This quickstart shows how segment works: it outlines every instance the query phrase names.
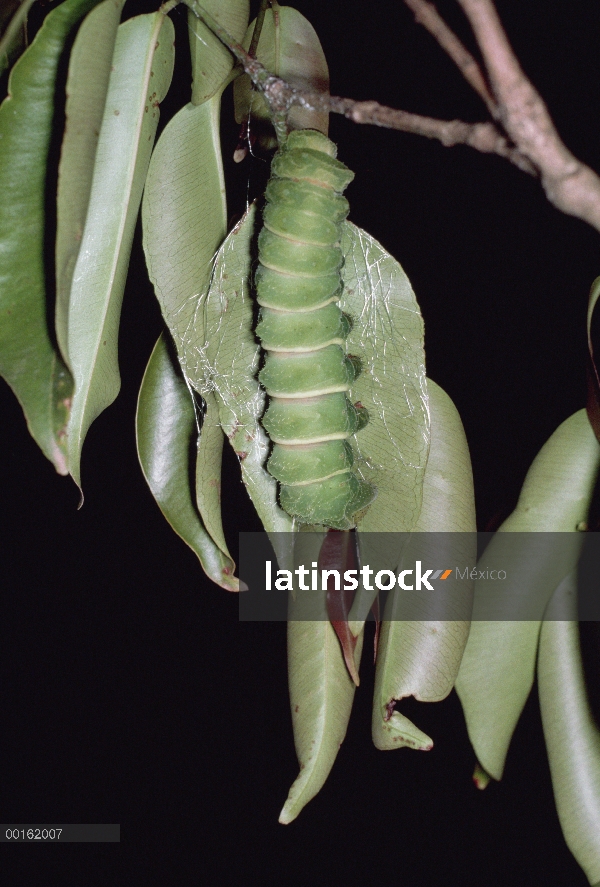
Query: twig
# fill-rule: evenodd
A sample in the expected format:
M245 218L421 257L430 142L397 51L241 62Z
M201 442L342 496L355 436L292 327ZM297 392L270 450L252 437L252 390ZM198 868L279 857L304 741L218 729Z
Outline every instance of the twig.
M493 122L469 124L457 120L445 121L426 117L383 106L376 102L362 102L295 89L282 79L271 74L238 43L194 0L183 0L231 51L265 97L281 131L283 119L293 105L300 105L308 109L338 113L357 123L374 125L409 132L436 139L446 146L465 144L485 153L494 153L507 159L523 171L540 176L547 197L555 207L588 223L600 232L600 177L571 154L559 138L543 101L523 72L507 40L491 0L458 0L469 20L481 50L498 106L497 117L505 133Z
M521 169L531 174L536 174L534 168L508 141L492 123L469 124L458 120L446 121L430 118L381 105L373 101L361 102L350 99L299 90L289 85L286 81L269 73L257 60L253 58L194 0L185 0L186 4L205 22L239 60L257 87L264 95L273 113L279 116L288 112L292 106L299 105L309 110L339 113L356 123L373 125L412 133L439 140L446 147L464 143L484 153L495 153L509 160Z
M490 90L479 64L441 17L433 4L427 0L403 0L414 14L416 22L424 27L437 41L441 47L449 56L459 69L462 75L484 102L493 118L497 118L498 108L495 98Z
M255 57L260 37L269 0L261 0L260 8L257 15L253 33L248 51L248 53L251 57Z
M600 231L600 179L589 167L577 160L560 139L543 100L524 73L510 45L491 0L458 0L470 23L481 51L498 105L498 118L506 134L522 155L526 156L537 169L547 197L553 205L567 214L575 216L587 222Z
M536 171L532 164L512 145L493 123L487 122L471 124L458 120L446 121L419 115L381 105L373 101L357 101L350 99L291 90L291 104L299 104L311 110L322 110L340 114L356 123L373 125L411 133L438 140L446 147L464 144L484 153L494 153L507 159L520 169L535 176Z

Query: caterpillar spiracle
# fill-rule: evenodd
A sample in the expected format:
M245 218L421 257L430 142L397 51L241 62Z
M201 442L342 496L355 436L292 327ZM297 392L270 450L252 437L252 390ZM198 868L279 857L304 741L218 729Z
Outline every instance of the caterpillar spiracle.
M317 524L340 530L354 528L357 517L375 497L375 488L355 474L350 438L369 421L365 407L352 405L347 394L360 369L360 359L346 355L345 344L352 323L338 306L343 286L341 272L343 258L340 244L342 225L348 213L348 202L341 194L355 175L336 158L337 148L324 134L313 130L291 131L284 147L273 158L263 217L264 226L258 238L258 265L254 280L260 312L256 333L267 356L258 379L271 400L262 421L273 445L266 468L279 483L280 506L302 524Z

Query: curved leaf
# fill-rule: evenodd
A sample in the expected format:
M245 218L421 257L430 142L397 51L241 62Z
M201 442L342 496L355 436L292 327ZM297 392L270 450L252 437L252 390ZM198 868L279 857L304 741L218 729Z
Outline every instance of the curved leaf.
M588 386L587 409L590 422L598 439L600 440L600 379L596 364L591 333L592 321L596 304L600 295L600 276L592 284L588 302L587 319L587 330L588 352L587 366Z
M25 48L27 44L27 15L35 0L5 0L4 7L0 9L0 76L12 64Z
M342 249L345 261L342 271L344 286L340 307L352 318L353 326L347 340L347 351L360 357L362 370L348 394L352 402L360 402L369 411L369 422L352 441L356 467L363 478L377 487L377 496L358 524L359 534L373 532L410 532L414 527L421 511L423 478L429 450L430 435L427 387L423 341L423 322L412 287L400 264L373 238L355 225L346 222L342 239Z
M379 485L379 495L359 525L359 530L411 530L421 508L421 485L429 445L429 421L424 369L422 320L410 284L396 261L366 233L347 222L341 244L346 260L342 273L345 287L340 305L355 321L347 345L362 357L364 369L349 393L353 400L359 400L370 412L370 422L360 433L360 447L353 441L358 469L365 479ZM275 480L263 468L270 444L260 422L264 409L264 394L256 378L261 353L253 333L254 320L251 293L252 244L255 212L252 208L219 249L209 292L196 302L189 303L187 315L193 318L183 344L183 364L189 380L198 391L214 390L218 399L222 425L242 464L242 472L251 497L267 531L291 530L291 521L277 505Z
M204 396L204 391L214 391L218 403L221 425L241 464L242 478L266 531L270 533L283 533L292 531L292 520L277 504L277 484L264 467L269 449L269 440L260 422L264 410L265 396L256 378L260 356L260 350L253 333L254 320L251 293L251 245L254 232L255 210L253 206L241 222L228 236L218 253L209 291L199 304L194 319L192 334L185 346L185 365L192 385ZM195 367L189 366L195 356Z
M587 520L590 501L600 466L600 446L595 439L585 410L580 410L562 423L539 452L527 474L515 510L502 526L502 532L574 532Z
M143 238L148 271L164 318L172 335L184 373L190 378L198 360L197 349L204 346L204 338L199 342L194 341L194 325L197 321L201 295L207 292L216 253L226 234L226 216L225 191L219 141L220 94L199 106L187 105L167 124L157 143L150 162L142 206Z
M501 779L510 741L533 682L542 614L557 583L575 567L579 554L581 539L575 531L586 519L600 463L600 448L583 409L562 423L541 450L527 474L516 509L504 523L486 550L479 565L480 570L504 569L508 576L499 599L496 582L484 579L476 581L473 622L456 684L463 708L470 739L480 765L495 779ZM504 600L510 600L528 615L528 621L519 621L519 611L513 608L511 621L502 620ZM496 621L483 621L477 613L492 614L498 606ZM566 533L564 543L558 546L556 537L554 533ZM522 534L515 540L503 536L508 532ZM526 534L540 534L534 541Z
M545 614L540 636L537 675L542 719L557 811L567 844L591 883L597 883L600 876L600 732L589 709L581 659L577 615L577 584L574 572L565 578L556 590Z
M487 774L497 780L502 778L507 753L513 733L532 686L540 627L540 621L495 621L491 622L472 622L471 639L468 643L456 683L456 689L462 705L470 740L481 768ZM479 569L488 569L488 560L483 559Z
M197 106L205 102L221 89L232 69L235 61L233 55L197 16L189 9L188 20L193 79L191 103ZM220 0L203 0L203 8L212 15L221 26L237 41L241 41L247 29L249 16L249 0L230 0L225 4Z
M195 485L197 505L208 534L225 556L230 557L223 531L221 513L221 477L222 455L224 436L219 419L218 405L213 392L205 392L204 397L205 411L198 442Z
M80 487L80 459L84 438L92 422L117 396L120 386L117 351L119 319L133 235L159 116L158 106L169 88L174 64L174 30L170 19L159 12L132 18L119 27L102 125L97 149L91 194L83 238L73 276L68 319L68 354L75 381L75 391L68 430L69 470Z
M68 363L68 306L72 277L83 234L91 188L97 144L103 116L116 37L124 0L104 0L86 17L79 30L71 52L66 89L66 123L60 158L57 200L57 227L55 251L56 279L56 335L63 359Z
M175 531L197 555L206 574L216 583L227 590L239 592L239 582L233 575L235 567L231 559L212 540L204 527L193 500L191 483L190 458L191 445L197 435L196 417L192 394L172 361L166 339L161 335L154 349L144 375L139 395L136 419L136 431L139 460L147 482L163 514ZM213 421L207 414L204 423Z
M266 69L299 89L325 94L329 94L329 71L323 50L314 28L301 13L291 7L281 6L276 9L267 9L257 48L256 56ZM235 118L238 123L248 122L250 115L261 131L264 127L270 135L261 139L267 147L275 147L276 141L272 133L268 107L263 97L253 90L249 76L244 74L234 83L234 98ZM290 110L288 121L290 129L312 128L328 134L328 113L311 111L295 106ZM251 22L242 45L248 50L253 36L255 22Z
M49 145L53 127L56 75L65 42L77 22L96 4L97 0L67 0L47 15L34 41L15 64L9 80L9 94L0 108L0 284L0 372L15 393L24 411L30 433L59 473L67 474L64 436L72 382L53 345L47 323L44 252L46 165Z
M288 677L295 746L301 771L290 789L288 797L279 817L280 824L288 824L296 818L302 809L319 791L327 779L347 730L355 689L355 685L349 674L338 638L328 619L324 592L315 602L315 593L303 592L290 599L288 630ZM318 557L319 535L299 533L296 537L295 555L298 563L307 563ZM306 621L302 619L304 607L309 607L311 615L317 612L320 605L323 617L318 621ZM356 670L360 662L363 638L362 632L358 637L354 655ZM308 545L315 550L307 550Z
M203 322L203 308L199 295L207 292L216 252L226 233L226 208L222 165L219 142L219 121L220 93L199 106L187 105L168 124L158 142L151 160L142 207L144 246L149 272L164 317L175 343L184 375L203 397L209 414L219 415L212 384L203 385L204 348L206 339ZM220 521L220 469L223 433L212 421L203 427L199 445L196 479L197 503L207 530L217 545L227 554Z
M474 533L476 529L475 503L472 471L468 445L460 416L450 397L432 379L427 380L431 423L431 443L423 481L422 504L420 515L414 529L414 533Z
M393 707L396 702L410 695L423 702L438 701L446 697L454 685L469 632L469 621L452 619L453 614L470 607L472 589L462 584L458 591L445 591L444 602L447 617L441 620L436 608L436 621L412 621L401 590L395 590L386 603L378 649L372 727L373 741L377 748L387 750L404 746L427 750L433 746L432 741ZM468 447L460 417L452 401L441 388L428 379L431 420L431 446L423 483L423 502L420 516L414 531L418 534L435 533L432 553L437 563L474 563L476 556L476 530L473 480ZM439 534L450 534L442 539L448 544L442 548ZM428 560L420 548L418 554ZM418 536L420 546L425 537Z
M288 626L288 673L295 746L300 768L299 775L291 787L279 819L280 824L288 824L296 818L306 804L320 791L330 772L346 732L355 691L355 685L348 673L338 638L328 620L324 619L317 622L305 621L289 621ZM358 638L354 660L359 663L362 646L362 633Z

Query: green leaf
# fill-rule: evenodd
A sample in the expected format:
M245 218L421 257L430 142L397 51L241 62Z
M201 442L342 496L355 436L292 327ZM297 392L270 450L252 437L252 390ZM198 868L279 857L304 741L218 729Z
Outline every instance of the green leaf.
M206 391L204 395L205 412L200 435L198 441L198 449L196 465L196 499L199 511L207 531L210 537L226 557L230 557L223 531L221 515L221 476L222 454L224 436L219 419L218 405L214 393Z
M585 410L580 410L563 422L542 448L528 472L515 510L502 526L502 532L573 532L581 528L581 524L586 522L591 498L600 465L600 445L596 441Z
M264 467L269 448L269 440L259 421L264 411L265 396L256 378L260 356L260 350L253 333L253 301L251 295L251 246L254 233L255 210L253 206L241 222L229 235L218 253L209 291L196 307L191 335L184 345L184 366L190 382L203 397L206 391L214 391L218 403L221 425L241 464L242 478L266 531L271 533L292 531L292 519L277 505L277 484Z
M35 0L4 0L3 8L0 8L0 75L13 63L26 47L27 43L27 15Z
M387 750L405 746L426 750L432 747L432 741L394 707L394 703L410 695L423 702L433 702L446 698L454 685L469 632L469 621L452 619L464 604L470 606L472 588L463 582L457 590L444 590L445 618L441 619L437 604L435 621L413 621L409 619L402 591L398 589L387 598L378 649L372 725L373 741L378 749ZM431 446L424 477L422 509L414 531L419 534L435 533L431 554L439 564L474 563L476 556L476 530L473 480L468 447L460 417L453 403L443 390L429 379L428 384L431 419ZM442 548L439 534L451 534L442 538L447 547ZM419 554L427 564L427 556L420 547ZM408 550L406 558L414 563L414 555ZM423 546L423 537L419 536L419 545Z
M189 9L188 20L193 79L191 100L194 105L200 105L221 90L233 67L235 60L232 54L210 30ZM246 31L249 18L249 0L229 0L225 4L220 0L203 0L202 6L237 41L241 41Z
M76 24L95 4L98 0L67 0L47 15L34 41L15 64L9 80L9 94L0 108L0 285L0 372L15 393L24 411L30 433L59 473L67 474L64 434L72 385L68 372L57 355L48 329L45 285L46 271L44 260L46 167L49 145L54 123L54 107L57 70L66 40Z
M475 503L472 471L468 445L460 416L450 397L433 380L428 379L429 408L431 419L431 444L424 477L421 510L414 533L476 533Z
M507 753L513 733L532 686L540 627L539 621L498 621L472 622L470 635L456 683L456 689L462 705L470 740L481 768L496 780L502 779ZM488 562L484 557L478 567L482 570L489 568ZM476 584L475 595L479 591Z
M581 410L562 423L541 450L527 474L516 509L503 524L485 552L478 566L478 570L504 569L508 577L502 586L502 595L498 595L498 584L492 580L481 579L476 582L472 627L455 687L463 707L470 739L478 760L487 773L497 780L501 778L510 741L533 682L542 615L555 586L575 567L583 539L574 531L586 521L600 462L600 450L585 411ZM502 619L506 599L524 608L521 612L513 609L510 622ZM567 533L563 545L557 545L556 535L537 536L533 542L530 534L550 534ZM496 606L497 620L485 621L478 615L493 613ZM516 540L505 537L505 533L520 533ZM528 621L519 620L519 612L528 613Z
M205 337L202 326L198 329L198 313L203 311L198 296L208 289L215 254L226 233L226 208L222 165L219 142L219 121L220 93L198 107L188 103L170 122L159 139L151 159L142 206L145 251L148 268L163 315L173 338L184 374L202 395L211 421L205 421L199 443L196 479L196 491L198 506L207 530L216 544L228 555L222 532L220 514L220 470L223 434L213 416L218 416L218 408L212 387L198 384L198 362L202 359Z
M266 11L256 56L266 69L299 89L325 94L329 94L329 71L323 50L314 28L295 8L283 6ZM253 129L258 125L258 133L266 147L274 147L276 143L270 121L270 114L264 98L253 90L249 76L245 74L234 83L234 98L235 118L238 123L247 123L251 115L254 122ZM288 121L290 129L312 128L328 134L328 113L311 111L295 106L290 110ZM251 22L242 45L248 50L253 35L255 22Z
M168 91L174 64L174 29L170 20L159 12L132 18L119 27L104 115L97 150L91 194L82 243L73 275L68 322L68 354L75 381L75 390L69 427L69 470L80 486L80 459L84 438L92 422L117 396L120 386L117 352L119 319L133 235L159 116L158 105Z
M336 634L328 620L324 619L317 622L305 621L289 621L288 626L288 676L295 745L300 768L299 775L291 787L279 819L280 824L288 824L296 818L306 804L320 791L330 772L346 732L355 691L355 685L349 675ZM355 652L355 661L359 662L363 638L360 634Z
M165 337L161 335L154 349L147 367L140 390L136 419L136 431L139 460L147 482L163 514L175 531L197 555L206 574L216 583L227 590L239 592L239 582L234 578L234 562L212 541L203 524L194 502L192 493L190 456L193 443L197 436L196 414L192 395L171 357ZM204 424L211 421L208 414L204 419Z
M199 106L187 105L168 123L158 141L150 162L142 206L143 238L148 271L164 318L172 335L184 373L190 379L199 357L196 349L204 347L204 339L194 341L194 327L201 304L200 297L207 291L216 253L226 234L226 212L224 183L219 140L220 94Z
M423 339L423 321L410 282L398 262L370 235L350 223L345 223L342 241L345 262L342 272L344 287L340 307L353 319L353 327L347 340L347 352L359 356L363 369L348 394L352 402L360 402L369 411L369 422L352 441L356 467L363 478L377 487L377 496L358 524L359 533L380 532L409 532L414 528L421 510L423 477L429 450L430 430Z
M571 573L557 588L545 614L541 630L537 671L541 713L557 811L566 842L591 884L600 879L600 733L589 708L581 659L577 614L577 590L576 573Z
M302 809L321 789L329 774L346 733L355 691L355 685L349 674L338 638L328 619L324 594L316 602L314 593L301 592L290 598L288 630L288 677L295 746L301 772L292 786L279 818L279 823L288 824L296 818ZM319 535L298 533L296 537L295 554L298 563L307 563L318 558ZM310 607L310 614L317 612L320 605L323 617L318 621L306 621L302 619L304 607ZM357 670L360 662L363 639L362 632L357 639L354 657Z
M55 251L56 279L56 337L64 360L68 363L68 307L72 277L83 234L91 188L97 144L103 116L116 37L124 0L104 0L86 17L79 30L71 52L66 89L66 123L60 158L57 200L57 229Z
M355 325L347 342L363 358L363 372L350 392L352 400L360 400L370 413L370 424L360 432L360 446L354 441L356 462L363 477L379 485L379 494L359 529L391 531L411 530L419 516L421 504L421 486L429 444L429 423L424 368L422 320L410 284L397 262L364 232L347 223L341 245L347 260L342 272L345 287L340 307L352 315ZM182 348L184 370L191 383L202 395L205 390L215 390L223 428L242 463L242 472L249 493L268 532L291 530L291 521L278 506L275 480L263 468L270 444L260 422L264 410L265 396L256 379L261 354L253 332L253 302L251 294L252 243L255 213L254 207L228 236L218 254L208 295L188 304Z
M591 332L592 328L592 321L595 309L600 293L600 276L592 284L588 302L587 321L587 341L588 345L587 366L587 410L589 419L598 440L600 440L600 378L596 363Z

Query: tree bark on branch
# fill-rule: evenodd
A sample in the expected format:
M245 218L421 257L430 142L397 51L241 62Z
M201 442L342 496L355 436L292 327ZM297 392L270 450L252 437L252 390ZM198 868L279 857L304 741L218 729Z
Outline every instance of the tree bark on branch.
M269 72L239 44L194 0L183 0L228 47L265 98L275 116L287 114L292 106L299 105L309 110L327 111L342 115L356 123L380 126L436 139L446 147L465 144L483 153L493 153L506 159L523 171L539 178L549 201L559 210L586 222L600 232L600 177L590 168L577 159L562 142L543 100L523 71L509 43L492 0L457 0L470 24L482 56L489 85L479 64L443 20L430 0L405 0L415 17L436 39L486 105L494 121L471 123L458 120L443 120L427 117L382 105L375 101L361 101L300 90ZM174 0L164 6L165 12L180 0Z

